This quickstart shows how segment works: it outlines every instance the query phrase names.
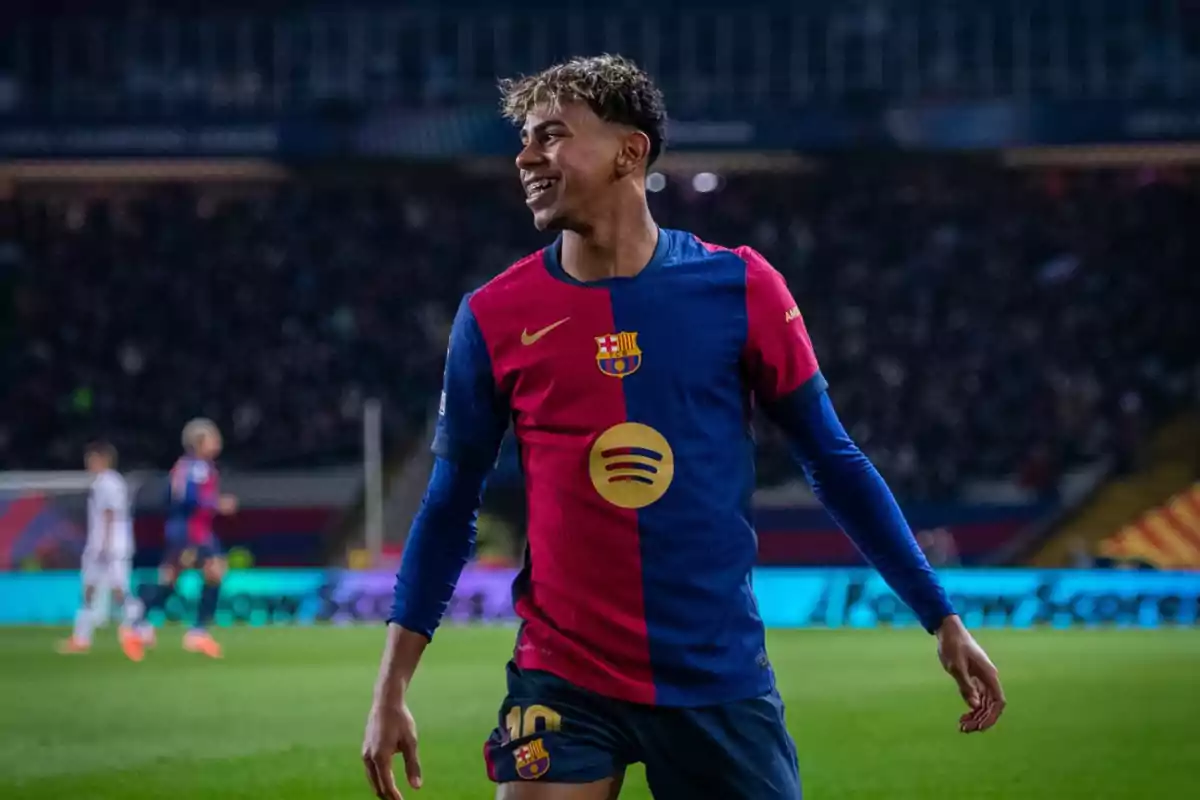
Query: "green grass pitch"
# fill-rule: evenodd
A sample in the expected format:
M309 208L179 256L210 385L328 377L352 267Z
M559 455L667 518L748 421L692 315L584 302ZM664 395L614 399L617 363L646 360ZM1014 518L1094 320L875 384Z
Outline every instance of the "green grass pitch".
M961 702L936 663L932 639L915 631L774 631L770 645L800 753L806 798L1065 800L1069 798L1177 798L1194 792L1200 749L1200 631L1035 630L982 633L980 637L999 665L1011 706L996 730L966 737L955 730ZM168 628L142 664L127 663L106 629L89 656L60 656L53 651L61 629L0 629L0 798L36 800L192 800L200 798L318 800L371 797L357 756L383 634L382 627L222 629L227 658L216 662L180 651L180 630ZM502 697L504 660L511 651L512 629L462 628L442 630L419 673L411 702L420 728L426 787L405 796L437 800L492 797L479 754ZM623 798L649 798L641 773L632 770Z

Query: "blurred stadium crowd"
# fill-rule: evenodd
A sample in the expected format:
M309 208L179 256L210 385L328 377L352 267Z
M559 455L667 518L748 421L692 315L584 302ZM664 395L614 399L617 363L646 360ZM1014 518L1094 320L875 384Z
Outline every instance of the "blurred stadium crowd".
M823 102L870 104L883 100L940 101L967 98L1190 98L1200 89L1200 4L1195 0L1040 0L973 0L969 3L898 0L751 0L734 6L723 0L609 2L601 5L525 0L519 4L478 0L339 0L211 0L201 5L173 0L46 0L0 9L0 20L12 18L0 56L0 114L47 114L65 118L319 111L336 117L371 108L425 108L494 103L496 77L533 71L572 55L619 51L654 73L677 115L756 106L772 112Z
M360 440L362 399L380 397L391 443L422 431L437 391L449 320L460 295L547 240L533 231L515 180L413 168L373 182L301 178L274 185L210 188L180 185L127 197L17 196L0 204L0 283L8 284L10 346L0 349L9 386L0 395L0 469L76 467L80 442L101 432L116 439L126 467L164 467L177 453L179 421L200 412L212 416L228 430L227 461L249 467L353 458ZM869 163L860 159L801 176L725 176L711 193L671 177L652 200L659 222L722 244L751 243L784 272L804 314L839 410L857 439L902 496L933 499L952 497L966 481L1016 477L1032 490L1051 493L1064 469L1096 458L1128 459L1150 423L1200 396L1195 309L1200 306L1200 177L1195 172L1006 170L973 162ZM764 427L761 467L764 484L793 474L778 440Z

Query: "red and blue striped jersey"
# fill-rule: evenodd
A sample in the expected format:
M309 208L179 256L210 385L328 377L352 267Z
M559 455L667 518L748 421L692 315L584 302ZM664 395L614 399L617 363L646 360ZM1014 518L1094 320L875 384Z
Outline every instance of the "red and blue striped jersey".
M179 458L170 471L168 509L165 533L168 542L175 545L203 545L211 542L213 535L213 521L216 515L219 496L219 475L214 463L186 455Z
M478 447L490 457L511 418L528 493L528 561L515 589L516 610L524 622L515 653L519 666L550 671L598 693L638 702L672 704L711 702L764 692L773 684L749 575L757 553L750 503L755 484L750 419L752 397L771 399L799 390L818 391L825 387L803 321L780 275L749 247L731 251L704 244L687 233L663 230L653 260L636 277L581 284L569 278L558 263L555 245L525 259L468 297L459 325L476 327L479 335L451 343L449 378L471 377L449 382L434 451L452 459Z
M752 409L759 402L790 436L811 482L838 521L931 630L952 610L882 479L845 433L833 412L802 317L781 275L752 249L709 246L686 232L662 230L651 262L635 276L580 284L565 273L558 260L559 243L523 259L463 300L453 326L433 451L438 456L424 504L413 524L398 577L392 621L431 636L469 552L482 483L509 425L513 426L527 493L527 545L525 566L514 585L515 608L522 621L515 652L518 667L544 670L601 695L640 703L679 706L707 705L761 695L775 684L750 578L758 549L750 507L755 485Z

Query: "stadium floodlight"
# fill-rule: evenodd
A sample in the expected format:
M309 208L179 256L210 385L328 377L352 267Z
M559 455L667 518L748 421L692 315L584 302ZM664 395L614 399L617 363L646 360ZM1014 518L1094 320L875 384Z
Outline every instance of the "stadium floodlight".
M702 172L695 175L692 182L693 188L697 193L707 193L715 191L718 187L719 179L717 175L711 172Z

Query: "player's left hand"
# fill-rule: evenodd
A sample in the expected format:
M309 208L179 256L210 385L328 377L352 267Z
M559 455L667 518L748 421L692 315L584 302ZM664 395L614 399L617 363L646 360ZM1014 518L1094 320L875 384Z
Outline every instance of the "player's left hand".
M991 728L998 720L1006 705L1004 693L995 667L985 652L974 639L958 616L954 615L946 618L937 632L939 658L943 667L954 679L964 700L971 709L960 717L960 731L964 733L980 732Z

